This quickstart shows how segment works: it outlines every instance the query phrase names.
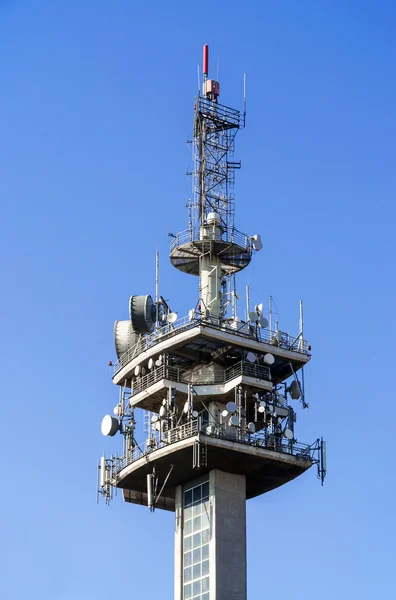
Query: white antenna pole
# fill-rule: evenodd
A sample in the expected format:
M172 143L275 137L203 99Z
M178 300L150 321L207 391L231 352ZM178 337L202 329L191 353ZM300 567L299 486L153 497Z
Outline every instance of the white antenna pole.
M246 321L249 321L250 303L250 298L249 287L250 286L246 285Z
M198 94L199 96L201 91L200 76L200 67L201 66L197 65L198 79Z
M155 283L156 303L156 324L158 327L159 315L159 253L160 252L156 251L156 276Z
M272 297L270 294L269 299L269 327L271 333L272 331Z
M303 331L303 303L301 299L300 302L300 307L299 326L300 340L299 345L299 349L302 349L303 345L303 336L304 338Z
M246 123L246 109L247 105L246 90L246 73L244 73L244 85L243 83L244 91L243 90L244 98L244 126Z

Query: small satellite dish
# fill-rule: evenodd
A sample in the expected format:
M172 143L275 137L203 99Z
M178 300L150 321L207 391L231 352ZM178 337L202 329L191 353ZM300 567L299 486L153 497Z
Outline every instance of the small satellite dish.
M189 409L189 403L187 400L184 405L183 411L186 415L188 413Z
M274 418L277 417L277 413L274 409L273 416Z
M134 370L134 374L135 376L139 376L141 369L140 365L137 365Z
M261 237L259 234L255 234L257 235L252 236L253 245L253 249L257 251L261 250L263 247L262 240L261 242Z
M255 433L256 429L255 424L253 422L249 422L251 423L248 423L248 427L247 427L249 432L251 433Z
M193 309L191 309L188 314L189 321L193 321L194 319L195 314L195 310Z
M248 352L246 356L246 360L251 363L257 362L256 361L256 355L254 353L250 352Z
M159 420L155 422L154 426L155 430L159 431L161 427L161 425L160 420Z
M119 424L118 420L114 417L110 415L106 415L102 420L101 427L101 431L103 435L113 437L119 429Z
M119 404L118 404L114 407L113 412L113 414L116 416L120 416L122 413L122 406Z
M272 354L268 353L264 356L264 362L269 365L273 365L275 361L275 358Z
M293 380L288 389L289 389L290 394L292 399L297 400L299 399L301 395L301 391L299 382L295 380Z
M197 418L199 414L198 411L194 410L193 412L192 410L192 416L193 418Z
M166 406L167 400L164 398L162 401L162 405L165 406Z
M229 413L228 414L228 410L223 410L221 414L223 418L226 418L227 417Z
M286 428L284 432L284 437L289 440L292 440L294 436L292 430L288 428Z
M165 406L161 406L160 408L159 415L162 419L166 414L166 410Z
M254 312L249 312L249 321L256 322L259 320L259 315L257 313L253 311Z
M162 364L162 356L161 356L155 361L155 365L158 367L160 367Z
M278 424L281 424L282 422L282 418L280 417L279 416L277 420Z
M239 422L238 416L236 415L231 416L231 417L229 422L231 426L238 426Z
M266 402L264 401L260 401L260 406L264 408L266 407Z
M267 328L269 323L267 319L263 317L261 317L258 322L259 326L262 328Z
M263 413L265 412L265 406L260 405L258 409L258 412Z
M153 423L157 422L159 418L158 415L154 414L151 419L152 423Z
M150 358L148 363L148 367L150 371L153 367L154 367L155 363L153 359L154 358Z
M268 405L268 411L272 413L273 411L274 410L272 405Z
M177 319L177 313L171 312L167 314L167 321L169 324L173 324Z
M235 402L231 401L226 404L226 408L229 413L235 413L237 409Z

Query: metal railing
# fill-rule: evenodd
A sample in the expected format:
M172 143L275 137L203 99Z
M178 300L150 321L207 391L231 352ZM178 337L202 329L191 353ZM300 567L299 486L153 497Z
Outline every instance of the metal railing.
M226 383L239 376L243 375L257 379L271 381L270 367L242 361L235 365L226 369L216 371L205 377L194 376L194 373L189 377L187 371L176 367L166 365L162 365L154 369L147 374L137 379L132 383L131 396L135 396L163 379L168 379L174 382L180 382L186 384L190 383L194 385L210 385Z
M245 250L250 250L252 245L250 237L233 227L228 228L221 233L221 236L217 237L218 228L212 226L207 225L203 226L195 226L185 230L177 234L171 239L170 246L171 252L178 247L191 242L220 241L238 245ZM207 232L209 237L205 238L202 237L203 232ZM213 232L213 237L210 237L212 230Z
M218 317L210 316L206 318L195 318L192 320L187 316L177 320L174 324L169 324L157 329L152 333L141 337L137 343L126 351L114 364L114 375L116 375L119 371L136 357L153 346L180 333L200 326L212 328L249 339L254 339L258 341L280 347L285 349L304 354L309 354L309 350L307 341L291 336L287 333L276 331L276 332L243 322L236 322L226 321Z
M222 439L244 445L266 449L279 453L292 455L302 460L309 460L316 464L319 459L315 457L317 450L317 444L308 445L286 440L285 438L271 434L247 434L236 427L234 432L230 432L230 428L223 425L209 426L208 425L200 426L200 419L193 419L192 421L174 428L164 433L162 439L149 439L144 443L134 447L132 451L121 457L114 459L115 463L113 473L115 477L124 469L141 458L146 457L157 450L174 444L185 439L201 434L205 437L212 438Z
M213 118L231 124L235 127L239 127L240 121L240 111L212 101L201 96L197 99L199 111L206 117Z

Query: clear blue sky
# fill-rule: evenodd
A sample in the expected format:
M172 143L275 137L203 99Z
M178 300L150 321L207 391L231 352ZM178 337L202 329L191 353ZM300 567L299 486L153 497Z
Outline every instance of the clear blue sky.
M113 358L113 320L127 318L127 300L131 293L154 293L154 254L157 239L161 255L161 292L182 316L196 301L197 281L174 270L168 260L167 232L187 227L185 204L191 187L184 173L192 163L185 141L191 134L193 103L202 44L209 42L213 64L219 54L223 104L242 107L242 72L248 76L248 127L238 135L236 156L244 167L237 174L237 226L263 236L264 248L238 282L241 290L249 279L253 302L265 301L271 292L281 312L281 329L297 331L299 298L304 298L305 331L314 351L305 375L310 410L298 413L297 438L307 443L322 435L328 440L328 479L321 489L313 469L295 482L248 503L248 600L274 596L299 600L395 597L395 406L394 399L395 347L396 47L396 8L393 2L288 0L207 3L183 2L0 0L0 127L2 411L1 457L2 467L0 574L3 600L117 600L121 598L173 598L173 514L123 504L119 496L109 508L95 505L96 462L101 453L115 451L117 442L101 437L100 419L115 406L118 396L106 364Z

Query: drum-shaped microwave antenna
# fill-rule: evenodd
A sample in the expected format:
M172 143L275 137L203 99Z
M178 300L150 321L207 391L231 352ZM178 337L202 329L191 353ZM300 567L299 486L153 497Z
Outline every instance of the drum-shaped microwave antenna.
M114 338L116 353L119 359L128 349L132 347L138 342L139 336L133 329L131 322L128 320L117 320L114 324Z
M153 359L154 358L150 358L148 362L148 366L149 370L150 370L154 367L155 363Z
M226 408L229 413L233 413L236 412L237 408L236 403L232 401L231 401L226 404Z
M238 416L236 415L232 415L230 419L229 424L232 426L238 426L239 422Z
M133 330L137 333L141 334L150 333L154 330L156 315L156 308L151 295L139 296L134 295L130 297L129 304L129 312Z
M263 246L260 234L257 234L251 237L252 241L253 249L257 251L261 250L263 247Z
M254 311L250 312L249 313L249 321L256 322L259 320L259 315Z
M101 431L103 435L113 437L119 429L119 424L118 419L110 415L106 415L103 419L101 425Z
M267 328L269 323L267 319L263 317L261 317L258 322L259 326L262 328Z
M177 318L177 313L171 312L169 314L168 312L167 319L168 323L172 324L176 322Z
M249 433L255 433L256 429L255 424L253 422L249 422L251 423L248 423L247 430L248 428Z

